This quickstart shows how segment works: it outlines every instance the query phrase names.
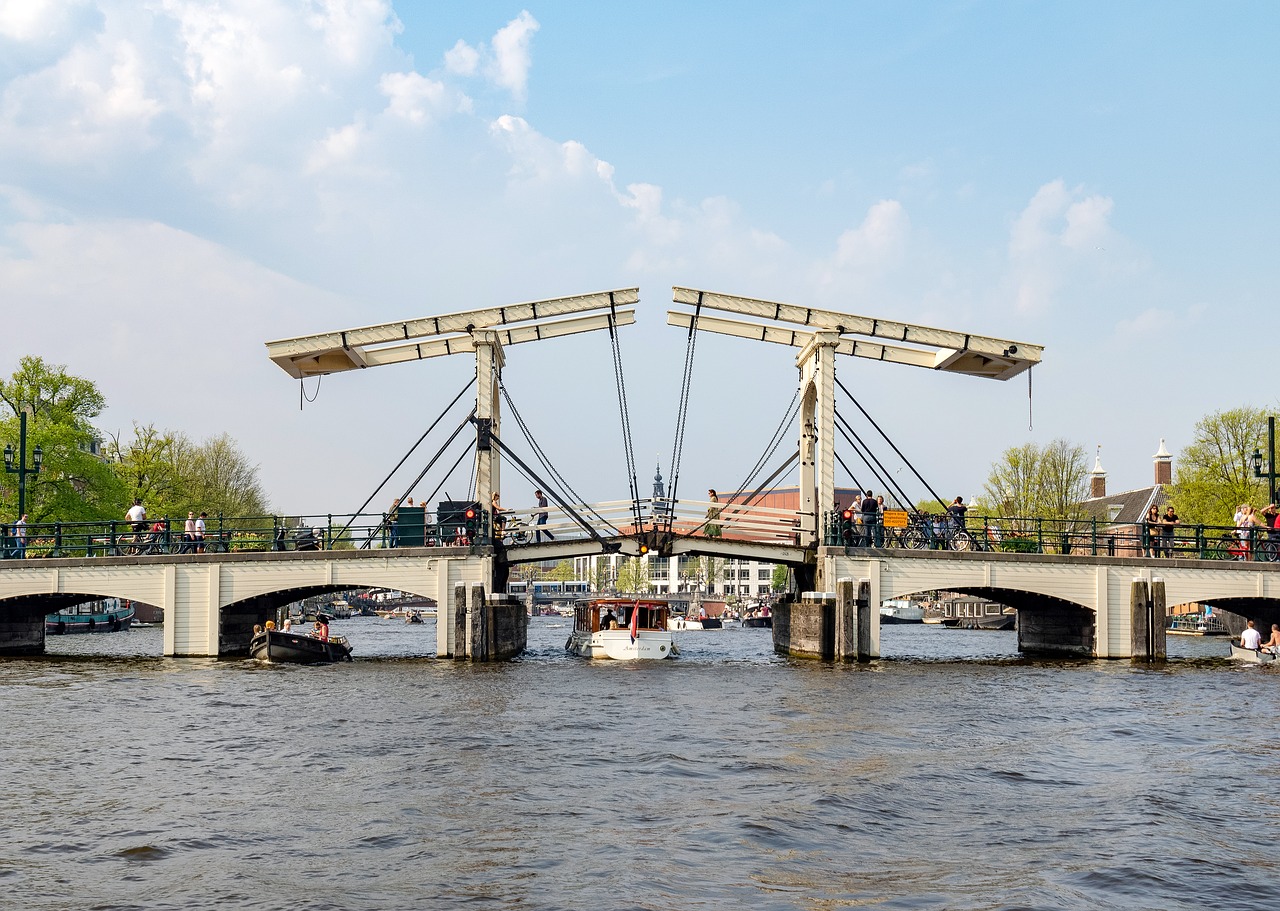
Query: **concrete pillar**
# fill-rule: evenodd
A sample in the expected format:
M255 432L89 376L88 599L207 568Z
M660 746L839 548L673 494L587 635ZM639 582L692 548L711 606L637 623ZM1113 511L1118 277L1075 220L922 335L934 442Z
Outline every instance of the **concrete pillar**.
M773 636L775 652L798 657L832 660L835 654L836 610L836 597L834 592L803 592L799 601L786 606L787 610L774 613ZM784 613L781 624L779 613Z
M499 389L498 385L504 357L498 333L490 330L476 330L471 333L475 346L477 384L476 419L490 421L493 433L499 433L500 425ZM477 448L477 496L481 509L489 511L492 492L500 490L500 451L494 446L487 449Z
M470 588L467 618L467 628L468 650L466 657L480 661L488 661L492 653L490 635L490 623L491 613L487 608L485 586L474 582Z

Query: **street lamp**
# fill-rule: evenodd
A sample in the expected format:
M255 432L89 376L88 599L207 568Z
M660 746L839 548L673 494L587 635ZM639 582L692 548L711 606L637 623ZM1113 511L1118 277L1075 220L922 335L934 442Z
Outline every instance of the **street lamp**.
M1275 417L1271 415L1268 419L1268 455L1264 472L1264 459L1262 453L1257 447L1252 455L1252 462L1256 478L1267 478L1269 483L1269 504L1277 503L1276 485L1278 474L1276 470L1275 441Z
M43 455L41 447L36 445L32 454L33 467L26 468L27 411L23 410L20 414L20 433L19 448L17 452L17 463L15 467L15 453L11 445L6 444L4 451L4 462L6 472L18 474L18 515L20 519L25 513L26 478L28 474L37 474L41 471Z

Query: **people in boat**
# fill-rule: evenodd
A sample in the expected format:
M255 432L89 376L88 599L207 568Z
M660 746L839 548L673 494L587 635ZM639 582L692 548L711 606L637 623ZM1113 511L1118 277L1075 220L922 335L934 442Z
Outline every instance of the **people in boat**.
M1261 645L1261 635L1256 628L1253 620L1249 619L1241 635L1240 644L1242 648L1256 651L1260 649Z
M329 639L329 628L327 622L319 618L314 622L314 628L312 633L313 637L317 638L326 643Z
M283 621L282 630L284 632L290 632L292 627L292 623L291 619L287 618Z
M1271 634L1269 639L1261 644L1261 649L1268 651L1271 653L1280 655L1280 624L1271 624Z
M253 635L255 638L260 635L263 631L263 626L260 624L255 624L253 627Z
M616 616L611 609L608 609L606 613L601 620L601 629L618 629L618 621Z
M276 630L276 623L272 620L268 620L265 625L265 630L272 631Z

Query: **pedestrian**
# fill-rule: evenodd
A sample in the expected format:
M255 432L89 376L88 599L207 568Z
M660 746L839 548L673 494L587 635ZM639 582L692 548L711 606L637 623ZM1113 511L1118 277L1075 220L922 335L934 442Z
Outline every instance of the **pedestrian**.
M882 547L884 543L884 519L885 505L883 496L876 496L877 512L877 522L875 528L875 547Z
M1160 532L1161 536L1161 547L1166 557L1172 558L1174 554L1175 529L1181 522L1172 504L1167 504L1165 513L1161 518Z
M202 510L197 519L195 525L194 540L197 553L203 554L205 551L204 543L206 528L206 523L207 513Z
M546 536L548 540L554 540L554 536L549 532L542 530L542 526L546 525L548 521L548 510L549 502L544 493L540 490L536 490L535 495L539 511L535 517L535 543L540 543L542 535Z
M1160 557L1159 537L1161 532L1161 519L1158 505L1153 503L1149 508L1144 524L1145 538L1144 544L1145 556L1152 557Z
M717 492L713 489L709 489L708 494L710 505L707 510L705 528L707 537L718 538L722 536L722 527L718 521L723 513L719 502Z
M182 553L190 553L194 552L196 536L196 521L194 511L189 511L187 519L185 521L184 528Z
M505 517L502 515L505 511L500 503L500 495L498 491L493 491L491 498L491 508L493 529L495 538L500 538L503 532L506 521Z
M146 511L140 498L135 498L133 505L126 513L126 519L131 523L133 532L135 536L135 542L141 540L141 536L146 530Z
M13 534L15 546L15 556L19 559L25 559L26 544L27 538L27 514L24 513L13 526Z
M966 523L965 514L968 508L964 503L962 497L957 496L947 509L948 517L952 526L952 531L958 532L966 530Z
M862 523L861 545L865 547L871 547L875 542L875 531L878 517L877 510L877 503L871 490L867 489L864 494L860 506L860 515Z
M396 498L393 502L387 516L390 537L389 546L395 549L398 545L398 511L400 504L400 498Z

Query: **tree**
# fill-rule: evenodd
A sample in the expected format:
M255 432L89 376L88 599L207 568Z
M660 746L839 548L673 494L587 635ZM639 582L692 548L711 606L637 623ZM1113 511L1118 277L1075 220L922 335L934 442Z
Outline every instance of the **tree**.
M790 584L790 568L783 564L779 564L774 567L772 575L772 590L776 592L782 592L787 590Z
M556 581L564 582L572 580L574 576L573 566L570 560L565 559L558 562L554 568L549 572L547 578Z
M71 375L63 365L49 365L40 357L24 356L10 379L0 381L0 442L18 448L20 440L20 413L28 413L27 463L30 467L35 446L40 446L43 459L40 473L27 475L26 508L32 522L59 521L90 521L120 516L124 496L117 477L100 453L99 436L92 422L105 409L105 400L93 381ZM17 509L18 477L5 472L0 479L0 500L7 515Z
M1029 517L1070 520L1082 517L1080 503L1088 497L1088 463L1084 448L1059 439L1042 447L1032 442L1007 449L993 465L985 485L983 495L984 504L992 514L1002 518Z
M1242 503L1263 504L1268 492L1264 481L1254 477L1251 460L1251 452L1265 441L1267 413L1259 409L1242 407L1213 413L1201 418L1195 426L1193 442L1180 453L1175 468L1171 492L1181 520L1188 524L1233 525L1235 509Z
M638 557L630 557L620 566L616 583L616 587L619 592L636 593L647 591L649 587L649 581L645 566Z

